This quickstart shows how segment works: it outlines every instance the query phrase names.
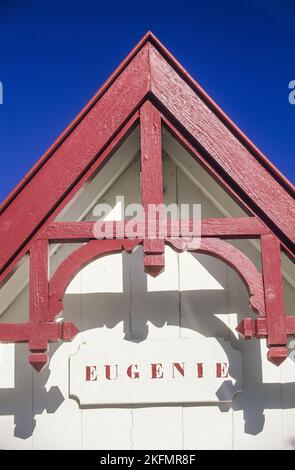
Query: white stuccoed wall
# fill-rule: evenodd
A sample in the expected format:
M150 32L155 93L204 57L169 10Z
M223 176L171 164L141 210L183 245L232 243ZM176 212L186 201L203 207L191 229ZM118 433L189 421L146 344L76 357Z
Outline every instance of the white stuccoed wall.
M28 352L27 345L0 345L0 448L9 449L259 449L289 449L295 447L295 365L289 358L279 369L267 362L265 343L254 340L248 342L238 339L234 329L241 318L251 314L248 305L248 294L240 278L224 264L206 255L178 254L166 247L166 271L155 279L144 275L141 247L132 254L115 254L90 264L77 275L68 287L64 305L64 318L74 322L82 332L70 343L50 344L50 368L38 374L27 363ZM97 407L80 408L75 400L68 398L68 359L83 341L97 341L104 339L125 341L132 339L144 341L155 338L193 337L197 341L200 336L224 338L231 341L234 347L242 351L243 392L235 397L232 409L221 409L217 406L177 405ZM202 191L164 154L165 202L202 202L202 217L222 216L220 212ZM115 195L125 195L125 203L140 201L138 160L134 160L102 199L114 206ZM12 303L0 320L6 322L26 320L28 313L28 292L26 288ZM285 282L287 311L291 314L294 303L294 290ZM239 244L259 266L259 252L247 242ZM61 248L52 259L52 270L65 255ZM108 218L120 218L118 206ZM92 219L92 210L87 218Z

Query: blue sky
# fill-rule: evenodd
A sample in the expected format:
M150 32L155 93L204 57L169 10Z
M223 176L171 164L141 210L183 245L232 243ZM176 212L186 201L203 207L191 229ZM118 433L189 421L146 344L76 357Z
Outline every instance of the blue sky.
M295 78L295 0L225 1L216 0L175 2L162 0L136 1L50 0L0 0L0 80L3 84L4 101L0 108L0 153L1 163L0 200L4 199L19 181L57 137L119 64L147 30L152 30L189 72L236 123L286 176L294 182L295 172L295 106L288 102L288 83Z

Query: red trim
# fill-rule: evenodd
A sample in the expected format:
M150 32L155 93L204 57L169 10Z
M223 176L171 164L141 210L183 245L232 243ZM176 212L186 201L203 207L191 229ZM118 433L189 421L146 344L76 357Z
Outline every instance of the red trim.
M73 336L69 337L69 330L66 331L64 328L65 323L59 322L60 323L54 322L26 322L28 323L21 324L11 323L13 324L5 323L0 323L0 331L1 341L6 342L26 342L34 336L36 343L41 340L43 343L43 339L45 336L47 340L52 341L57 341L60 339L66 340L66 341L70 340ZM77 333L78 331L73 328L72 333ZM68 322L67 327L72 324Z

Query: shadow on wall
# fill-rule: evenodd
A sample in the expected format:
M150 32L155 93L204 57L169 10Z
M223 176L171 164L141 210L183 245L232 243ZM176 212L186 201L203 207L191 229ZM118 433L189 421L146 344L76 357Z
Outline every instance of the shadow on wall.
M241 350L242 363L243 391L234 397L233 410L243 410L245 423L244 428L245 433L256 435L263 430L265 420L264 409L286 409L295 407L295 383L263 383L262 378L261 353L259 341L255 340L248 341L238 340L225 323L214 314L227 314L233 311L238 314L238 322L245 316L251 315L248 305L248 295L242 282L229 267L233 282L237 285L238 298L233 309L228 281L229 275L224 276L224 270L220 268L220 261L205 255L192 255L220 285L220 289L205 290L148 292L146 275L142 268L142 252L138 250L131 255L123 253L123 292L117 293L67 294L66 300L73 304L79 302L87 312L83 316L83 322L80 317L74 318L70 309L65 308L64 316L66 321L71 320L83 331L104 327L111 329L123 320L125 340L140 342L146 339L148 334L148 322L159 328L171 325L196 331L206 337L214 337L229 341L235 349ZM35 416L43 412L54 413L68 397L64 397L58 386L46 387L50 374L50 368L37 374L28 363L28 344L17 344L15 351L15 389L0 389L0 415L14 415L15 428L14 435L24 440L31 436L36 424ZM61 345L55 343L50 345L49 355L50 359ZM38 386L38 397L34 398L34 389ZM221 411L228 411L221 407Z

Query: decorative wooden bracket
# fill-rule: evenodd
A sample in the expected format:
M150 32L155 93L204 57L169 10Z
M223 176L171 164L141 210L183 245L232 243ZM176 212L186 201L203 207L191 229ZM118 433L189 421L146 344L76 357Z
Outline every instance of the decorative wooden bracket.
M33 244L30 250L30 313L29 322L21 324L0 324L0 340L3 342L28 342L31 353L29 357L29 361L34 368L39 372L48 362L48 358L47 354L48 348L48 342L56 342L60 340L71 341L79 331L72 322L48 322L48 240L40 239Z
M267 318L259 318L255 319L249 318L244 318L239 324L236 329L243 338L247 340L254 338L260 339L264 338L268 338L268 346L269 344L269 332L268 323L269 323ZM287 357L287 349L284 344L284 346L277 346L279 345L270 347L268 354L268 359L276 365L280 365ZM285 331L287 336L295 336L295 316L285 316L286 327Z
M0 337L2 342L28 342L31 353L29 357L29 361L34 368L39 372L48 362L48 358L47 354L48 348L48 342L57 342L61 340L66 341L71 341L79 331L72 322L67 322L43 321L39 322L35 321L31 321L23 324L0 324Z
M18 338L29 341L29 347L31 354L28 360L36 370L40 371L48 362L47 349L48 351L48 341L57 341L61 339L69 341L78 333L78 329L71 323L48 323L48 240L37 240L32 246L30 250L30 322L26 324L20 325L16 332L18 332Z
M48 363L48 342L71 341L80 330L71 322L63 322L56 319L57 315L62 311L62 300L67 286L76 273L87 263L104 254L124 250L129 251L142 241L134 240L93 240L78 249L63 262L57 270L52 279L48 282L48 239L38 239L32 246L30 252L30 315L29 322L20 324L0 324L0 342L28 342L30 351L29 362L39 373Z
M267 343L269 348L268 355L268 359L272 362L277 365L281 364L286 358L288 354L287 345L287 336L291 335L295 335L295 317L288 317L285 315L283 286L281 268L281 250L279 240L270 233L261 236L262 263L263 269L264 294L265 304L266 318L254 320L250 318L244 318L237 328L238 333L246 339L254 337L259 338L267 338Z

